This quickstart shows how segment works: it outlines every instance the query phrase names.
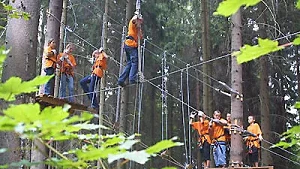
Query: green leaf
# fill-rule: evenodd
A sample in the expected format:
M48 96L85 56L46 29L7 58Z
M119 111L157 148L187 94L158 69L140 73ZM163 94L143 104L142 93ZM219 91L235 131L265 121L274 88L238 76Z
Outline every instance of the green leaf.
M14 130L15 127L18 123L10 118L9 118L6 116L0 116L0 131L10 131Z
M22 16L25 21L26 19L26 21L30 19L30 17L31 17L29 13L25 12L22 12Z
M260 2L262 0L226 0L222 2L221 2L218 7L216 12L214 12L214 15L222 15L226 17L227 17L237 12L240 7L244 5L247 7L256 5L256 4Z
M45 163L52 166L60 168L76 169L81 168L87 168L88 164L86 162L82 161L65 160L64 159L50 158L52 159L48 159Z
M15 96L24 93L29 93L33 92L38 91L38 86L43 84L50 80L53 77L51 76L37 76L37 77L30 81L28 81L22 82L21 78L17 77L12 77L2 84L0 84L0 98L4 99L8 101L12 101L15 100Z
M8 168L10 166L7 164L5 165L0 165L0 168Z
M140 164L145 164L149 159L150 155L144 151L134 151L132 152L126 152L119 154L113 155L115 154L109 154L108 158L108 162L111 163L117 160L121 159L125 158L123 159L128 159L128 160L136 162Z
M258 45L253 46L247 45L243 46L240 50L241 51L232 53L233 56L237 56L237 62L240 64L245 62L250 61L259 57L267 54L273 52L283 49L283 47L279 46L277 41L274 41L266 39L260 39L259 37L258 41Z
M300 9L300 0L298 0L296 6L297 9Z
M162 151L163 150L176 146L180 146L184 144L177 142L172 141L176 139L175 137L173 138L169 140L164 140L159 142L152 146L147 148L146 151L149 154L156 154Z
M294 39L293 44L296 45L300 45L300 37L298 35L296 39Z
M294 106L296 109L300 109L300 102L296 102L294 105Z
M40 108L39 104L22 104L20 105L13 105L7 109L5 111L4 109L4 114L13 119L17 122L27 123L31 123L36 121L39 120L40 115L39 114L40 112Z
M14 163L10 164L11 167L16 167L27 166L28 167L38 165L44 163L42 162L35 162L31 163L30 161L25 160L21 160L21 161Z
M7 5L3 4L4 9L7 11L12 11L13 9L14 8L10 5Z
M5 61L7 53L9 52L9 50L5 50L5 46L1 46L0 49L0 80L2 76L3 64L4 60Z
M0 153L3 153L7 151L7 148L1 148L0 151Z
M161 168L164 169L178 169L175 167L163 167L165 168Z
M109 155L118 154L123 152L125 151L120 151L120 149L116 146L112 147L102 147L98 149L94 147L90 147L86 150L78 150L74 153L77 155L78 159L85 161L91 160L104 159L108 158Z

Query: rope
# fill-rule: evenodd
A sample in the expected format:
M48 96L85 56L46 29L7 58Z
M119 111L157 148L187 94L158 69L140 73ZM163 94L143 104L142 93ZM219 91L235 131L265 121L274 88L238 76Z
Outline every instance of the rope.
M183 126L184 138L185 154L186 159L186 163L188 163L188 156L187 143L186 130L185 125L186 127L185 120L184 106L183 102L184 104L183 88L183 70L181 73L180 93L181 95L181 104L182 118Z
M296 157L297 157L298 160L299 156L287 150L280 147L275 147L287 153ZM261 141L263 141L271 145L272 146L276 146L274 144L264 139Z
M214 87L207 83L206 83L197 77L190 74L188 75L191 77L192 77L203 84L213 89L218 92L220 92L220 93L230 97L231 95L219 89ZM168 75L171 75L177 73L181 71L185 71L187 69L185 68L179 68L179 67L172 64L170 65L172 65L177 68L178 68L178 69L172 72L168 73ZM161 76L157 76L155 77L154 77L150 79L149 80L149 81L153 81L157 79L163 77ZM156 56L158 55L155 54L151 51L147 49L146 49L147 51Z
M189 64L185 65L187 66L186 69L186 80L187 90L186 88L187 92L187 104L190 105L190 100L189 85ZM192 162L192 153L191 138L191 127L190 124L188 128L189 140L189 155L190 159L189 164L193 163ZM188 114L189 115L190 113L190 109L189 107L187 108Z
M263 147L262 145L261 148L267 151L272 154L276 155L280 157L293 163L300 166L300 163L292 160L288 158L273 151Z
M118 88L117 96L117 100L116 115L115 122L117 122L119 117L120 112L120 108L121 92L121 88ZM123 27L121 45L120 49L121 48L120 57L120 61L121 63L123 61L124 50L122 49L124 48L125 34L126 27ZM122 73L123 67L124 66L120 63L119 66L119 77Z
M138 102L139 100L138 115L138 133L140 133L140 125L141 115L142 107L143 91L143 83L139 83L138 86L139 90L138 95L139 93ZM141 71L144 72L144 51L142 48L142 55L141 55L142 57L141 62L142 60L141 67ZM145 46L145 42L144 40L144 45L142 46Z
M73 5L71 0L69 0L69 1L72 11L74 19L74 26L72 31L76 31L75 30L78 24L77 23L77 18L74 10Z

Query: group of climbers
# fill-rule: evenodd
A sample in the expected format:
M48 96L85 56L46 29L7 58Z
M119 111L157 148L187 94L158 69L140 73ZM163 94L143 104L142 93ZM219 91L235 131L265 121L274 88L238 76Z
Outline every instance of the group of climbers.
M76 60L72 53L74 49L74 44L68 44L63 52L58 54L56 51L56 43L54 39L50 39L47 46L44 51L43 57L44 59L44 70L46 75L54 75L55 69L58 68L60 69L60 78L61 76L59 95L60 98L65 98L67 89L68 89L68 101L74 102L74 69L76 65ZM143 21L142 16L136 12L129 23L128 30L128 34L124 43L124 49L126 53L127 59L127 63L122 74L120 76L118 80L118 85L124 88L125 84L125 80L129 77L130 84L134 84L137 83L138 61L138 38L141 38L141 34L140 27ZM99 106L96 95L96 86L99 80L102 78L104 71L107 67L107 61L108 56L104 51L102 47L98 48L100 49L94 51L92 55L94 62L91 75L89 75L80 80L80 84L83 90L87 95L91 102L91 107L95 109L99 109ZM44 94L49 95L53 95L54 78L51 78L44 87Z
M228 165L230 148L230 141L231 127L232 129L231 122L231 115L228 113L226 117L226 120L221 117L221 112L217 109L213 114L213 118L211 118L206 115L201 111L196 112L192 112L190 116L190 124L193 129L197 130L199 137L198 142L199 142L198 146L200 150L204 168L210 168L210 158L211 146L212 148L213 156L216 167L220 168L224 168ZM263 138L262 137L262 133L259 126L255 121L254 116L249 116L248 119L249 125L247 129L248 132L253 134L256 136L248 136L244 137L246 144L250 162L253 166L258 167L258 154L260 146L260 142ZM196 119L195 117L199 117Z

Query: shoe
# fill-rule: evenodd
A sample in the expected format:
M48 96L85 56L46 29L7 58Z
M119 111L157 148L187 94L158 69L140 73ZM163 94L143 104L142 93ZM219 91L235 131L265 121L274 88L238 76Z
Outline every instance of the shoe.
M118 82L118 85L122 87L126 86L125 85L125 83L123 82Z

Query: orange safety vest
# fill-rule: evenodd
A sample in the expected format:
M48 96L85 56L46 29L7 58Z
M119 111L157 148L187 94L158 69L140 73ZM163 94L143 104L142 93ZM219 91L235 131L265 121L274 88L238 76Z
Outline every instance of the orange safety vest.
M247 128L247 132L248 131L256 135L257 135L257 137L249 136L248 137L246 141L246 145L249 147L254 146L258 148L260 148L260 140L258 139L258 135L261 135L262 133L260 127L257 123L252 123L254 124L250 124Z
M202 145L206 140L209 144L211 144L211 140L209 134L209 121L207 120L205 120L202 122L199 121L191 123L193 129L197 130L199 135L200 135L199 141Z
M66 74L74 76L74 67L77 65L74 57L72 54L68 54L68 57L70 61L73 65L73 67L64 60L63 62L60 62L60 72L62 73L66 73ZM65 53L61 53L59 54L57 59L59 60L64 54Z
M133 18L132 18L129 23L128 30L128 32L125 43L128 46L133 47L137 47L138 45L138 35L139 31L137 25L133 23Z
M217 123L213 122L212 127L212 139L213 143L215 141L223 141L225 142L226 140L225 135L224 126Z
M105 58L103 53L100 53L98 57L97 57L93 66L93 71L92 73L101 78L103 75L103 70L106 70L107 66L107 62L106 57Z
M57 60L56 57L56 55L52 54L51 50L54 50L49 46L45 48L43 54L44 60L45 58L44 62L45 68L47 68L51 67L55 68L56 64L55 64ZM46 55L51 55L49 56Z

